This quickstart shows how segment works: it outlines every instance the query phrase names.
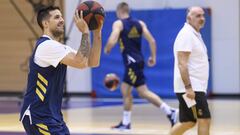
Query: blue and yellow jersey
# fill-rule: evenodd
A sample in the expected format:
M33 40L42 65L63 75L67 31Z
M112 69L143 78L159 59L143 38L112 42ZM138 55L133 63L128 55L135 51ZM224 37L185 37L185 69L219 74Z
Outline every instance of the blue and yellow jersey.
M24 99L21 111L21 118L22 120L25 115L29 115L31 122L31 123L36 124L40 123L53 124L62 124L63 122L62 114L61 112L61 108L63 93L64 84L66 72L66 65L64 65L59 63L57 67L56 68L52 66L46 67L41 67L37 65L34 61L35 52L38 45L45 41L50 39L46 37L40 37L37 42L35 49L30 59L29 68L28 81L27 88L26 92L24 96Z
M125 65L129 65L132 62L141 62L144 60L143 57L141 50L142 31L142 29L141 25L138 20L131 17L129 17L129 18L121 20L123 24L123 29L120 34L119 40L120 48L122 53L123 59Z

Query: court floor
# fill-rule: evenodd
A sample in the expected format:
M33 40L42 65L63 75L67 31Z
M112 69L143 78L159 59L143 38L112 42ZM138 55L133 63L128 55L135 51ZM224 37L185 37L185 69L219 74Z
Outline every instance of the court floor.
M80 97L78 98L74 97L76 98L72 98L67 102L63 102L63 110L64 118L69 128L72 135L167 135L170 128L170 124L167 119L163 112L159 109L150 104L144 100L139 99L135 99L133 108L132 117L132 130L127 132L112 130L110 127L120 122L122 115L122 104L121 99L98 99L84 98ZM240 99L210 99L209 104L212 116L211 135L240 135ZM13 98L0 98L0 135L24 135L24 131L22 126L20 122L18 121L19 117L19 99ZM172 106L177 107L179 103L174 99L167 99L166 102ZM196 135L196 127L185 134L186 135Z

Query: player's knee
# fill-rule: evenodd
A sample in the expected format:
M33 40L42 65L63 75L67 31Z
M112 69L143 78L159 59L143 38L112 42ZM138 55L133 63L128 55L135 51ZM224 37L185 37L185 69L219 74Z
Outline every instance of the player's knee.
M206 125L204 126L210 125L211 119L209 118L207 119L198 119L198 124L201 125Z
M147 96L147 90L142 90L144 91L139 91L138 93L141 98L146 98Z
M139 97L144 98L145 98L145 93L144 92L140 92L139 95Z
M196 122L184 122L183 124L186 129L190 129L194 127L196 124Z
M124 101L125 100L132 100L133 98L131 94L123 94Z
M170 129L169 135L181 135L186 131L194 127L196 124L195 122L183 122L179 123L175 125L174 126L171 130Z

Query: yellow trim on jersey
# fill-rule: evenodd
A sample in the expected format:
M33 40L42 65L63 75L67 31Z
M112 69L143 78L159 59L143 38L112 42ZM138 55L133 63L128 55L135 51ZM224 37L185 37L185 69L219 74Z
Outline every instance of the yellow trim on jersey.
M134 74L131 74L130 77L131 81L135 76Z
M49 132L45 131L40 128L38 128L39 132L43 134L44 135L51 135Z
M129 70L128 74L130 78L130 79L134 85L135 81L136 83L137 77L131 68L129 68Z
M37 85L44 93L45 95L46 93L46 88L39 82L41 81L37 81Z
M132 73L132 69L130 68L129 67L128 75L131 75Z
M124 45L121 38L119 40L120 47L121 53L124 49Z
M36 93L41 100L44 101L44 97L38 88L36 88Z
M133 85L136 81L137 79L137 76L134 76L134 77L132 80Z
M47 126L48 125L42 124L36 124L37 126L47 131L49 130Z
M47 86L48 86L48 82L39 72L38 74L38 78Z

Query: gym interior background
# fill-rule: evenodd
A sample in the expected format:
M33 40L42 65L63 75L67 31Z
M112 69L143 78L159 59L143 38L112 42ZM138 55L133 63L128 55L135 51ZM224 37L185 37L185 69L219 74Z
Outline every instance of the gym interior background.
M172 106L177 107L178 103L173 92L173 54L172 49L174 40L178 30L182 27L185 20L185 11L187 7L196 5L204 7L207 21L205 27L202 31L203 38L208 48L208 52L211 71L208 90L209 105L212 115L211 135L239 135L240 131L240 33L240 0L123 0L129 3L132 10L132 15L145 21L157 42L157 65L152 68L146 67L145 73L147 77L147 82L150 88ZM0 135L24 135L24 130L19 120L19 110L22 96L25 90L28 71L28 59L31 54L33 48L36 40L41 35L41 31L35 19L36 15L36 11L44 5L49 5L54 4L61 7L65 20L65 34L61 41L76 49L79 47L81 33L78 31L73 22L73 15L77 6L82 0L0 0L0 98ZM103 85L103 80L106 73L114 72L120 77L122 77L123 67L119 51L119 47L115 47L109 57L102 52L101 63L98 68L80 70L69 67L67 73L65 97L63 104L63 112L64 118L70 130L75 135L123 134L124 133L110 130L110 126L117 123L121 117L122 109L122 102L119 88L114 92L109 92ZM133 90L134 100L133 120L132 131L124 134L154 135L165 135L169 132L170 126L168 121L162 113L144 100L139 99L137 93ZM115 10L117 5L121 0L95 0L101 3L106 12L106 19L103 28L103 46L105 45L111 29L112 22L116 19ZM149 49L144 39L143 41L143 48L145 57L149 55ZM187 133L186 135L196 134L196 128Z

